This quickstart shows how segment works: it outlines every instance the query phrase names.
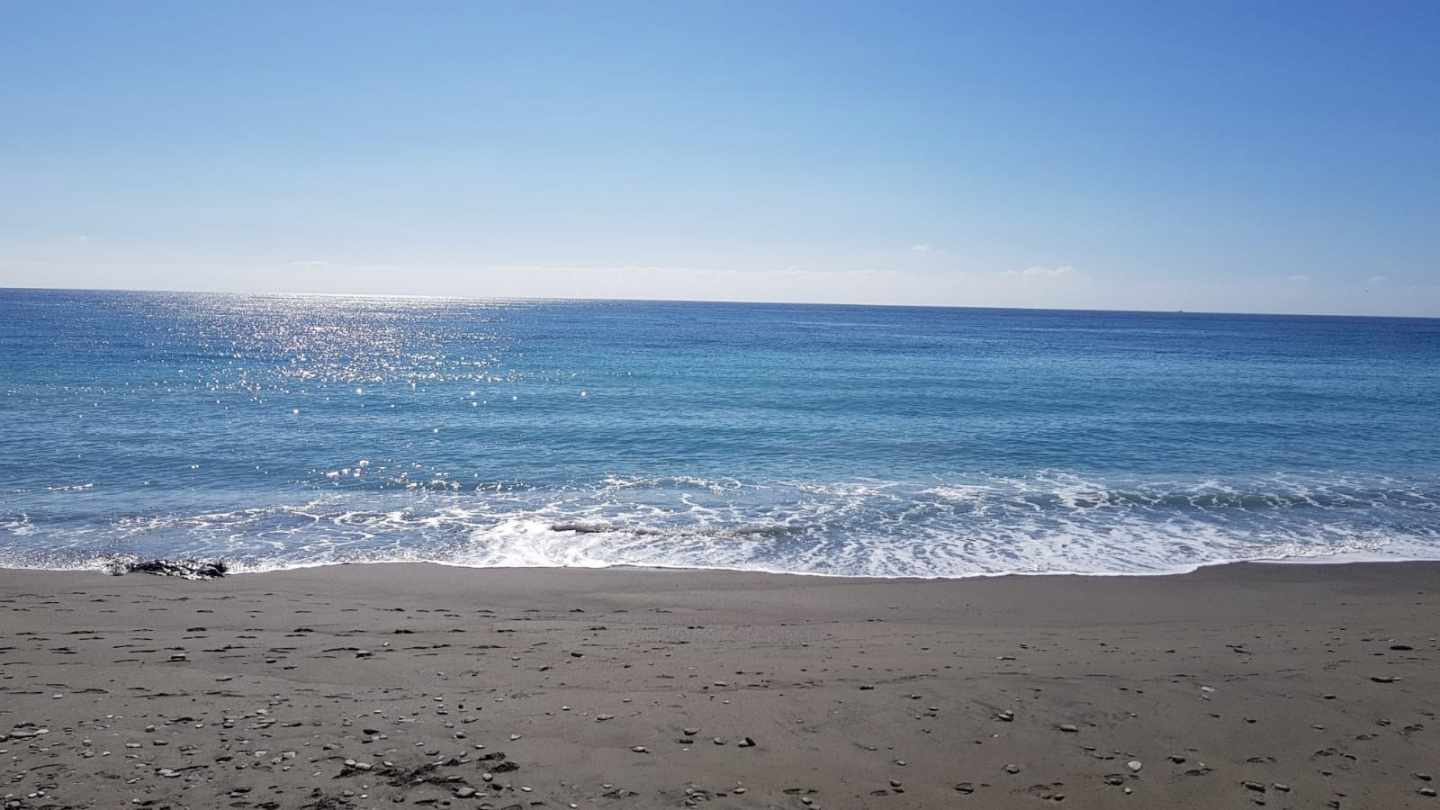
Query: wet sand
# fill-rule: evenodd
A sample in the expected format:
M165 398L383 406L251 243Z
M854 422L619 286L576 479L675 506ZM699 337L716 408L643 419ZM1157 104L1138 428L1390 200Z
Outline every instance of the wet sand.
M475 570L404 564L336 567L193 582L149 576L0 571L0 786L5 807L339 808L432 807L994 808L1105 807L1439 808L1440 678L1440 563L1319 566L1236 565L1165 578L1023 577L959 581L884 581L705 572L606 570Z

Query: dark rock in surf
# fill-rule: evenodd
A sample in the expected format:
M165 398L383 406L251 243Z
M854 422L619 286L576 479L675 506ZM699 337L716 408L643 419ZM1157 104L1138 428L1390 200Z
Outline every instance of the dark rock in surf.
M161 576L172 576L190 580L218 579L228 574L228 564L223 561L175 560L162 559L142 560L135 558L118 558L105 562L105 571L116 576L132 573L146 573Z

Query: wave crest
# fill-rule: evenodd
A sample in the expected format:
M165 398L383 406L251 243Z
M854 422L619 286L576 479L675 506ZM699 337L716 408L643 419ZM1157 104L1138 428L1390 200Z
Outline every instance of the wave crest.
M102 557L128 553L146 557L224 558L243 571L345 562L424 561L476 566L633 566L711 568L854 576L949 577L1011 573L1145 574L1171 572L1227 561L1363 554L1421 559L1440 558L1440 486L1437 481L1353 476L1309 477L1275 476L1242 480L1108 480L1049 470L1032 476L944 481L748 481L679 475L614 477L556 487L524 485L466 490L338 490L297 503L252 505L190 513L153 513L95 517L80 525L34 513L0 514L0 563L20 567L96 567Z

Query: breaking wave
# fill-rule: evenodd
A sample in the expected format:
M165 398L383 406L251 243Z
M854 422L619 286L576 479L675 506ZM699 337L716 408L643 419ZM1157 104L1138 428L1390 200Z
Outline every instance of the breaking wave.
M118 555L225 559L239 572L353 562L426 561L465 566L677 567L876 577L958 577L1015 573L1153 574L1241 560L1364 558L1440 559L1440 481L1340 475L1329 477L1272 476L1238 480L1112 480L1053 471L1025 477L909 482L862 479L829 482L664 476L607 478L558 486L474 484L395 489L317 484L308 497L289 503L258 503L212 510L83 515L0 511L0 565L35 568L97 568Z

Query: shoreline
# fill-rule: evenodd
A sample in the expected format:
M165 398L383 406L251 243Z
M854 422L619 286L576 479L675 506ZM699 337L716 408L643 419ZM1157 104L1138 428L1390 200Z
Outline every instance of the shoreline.
M1440 562L1316 565L1229 564L1170 576L1029 575L937 580L872 579L664 569L485 569L414 563L339 565L197 581L152 576L0 569L0 795L7 810L125 805L174 808L591 807L850 808L1163 806L1168 807L1430 807L1440 773Z
M722 567L699 567L627 564L556 566L540 565L497 565L485 566L434 560L359 560L332 562L301 563L292 566L251 570L231 568L223 578L354 567L419 565L475 571L636 571L654 573L697 574L713 573L876 582L961 582L1012 577L1029 578L1065 577L1104 578L1158 578L1186 576L1207 569L1254 565L1316 566L1440 564L1440 559L1389 556L1364 552L1343 552L1329 555L1301 555L1206 562L1172 570L1150 571L1025 571L981 572L956 576L887 576ZM0 565L0 572L29 572L118 576L149 575L141 573L116 574L99 567L47 568ZM192 562L219 562L228 565L240 565L221 558L213 559L167 558Z

